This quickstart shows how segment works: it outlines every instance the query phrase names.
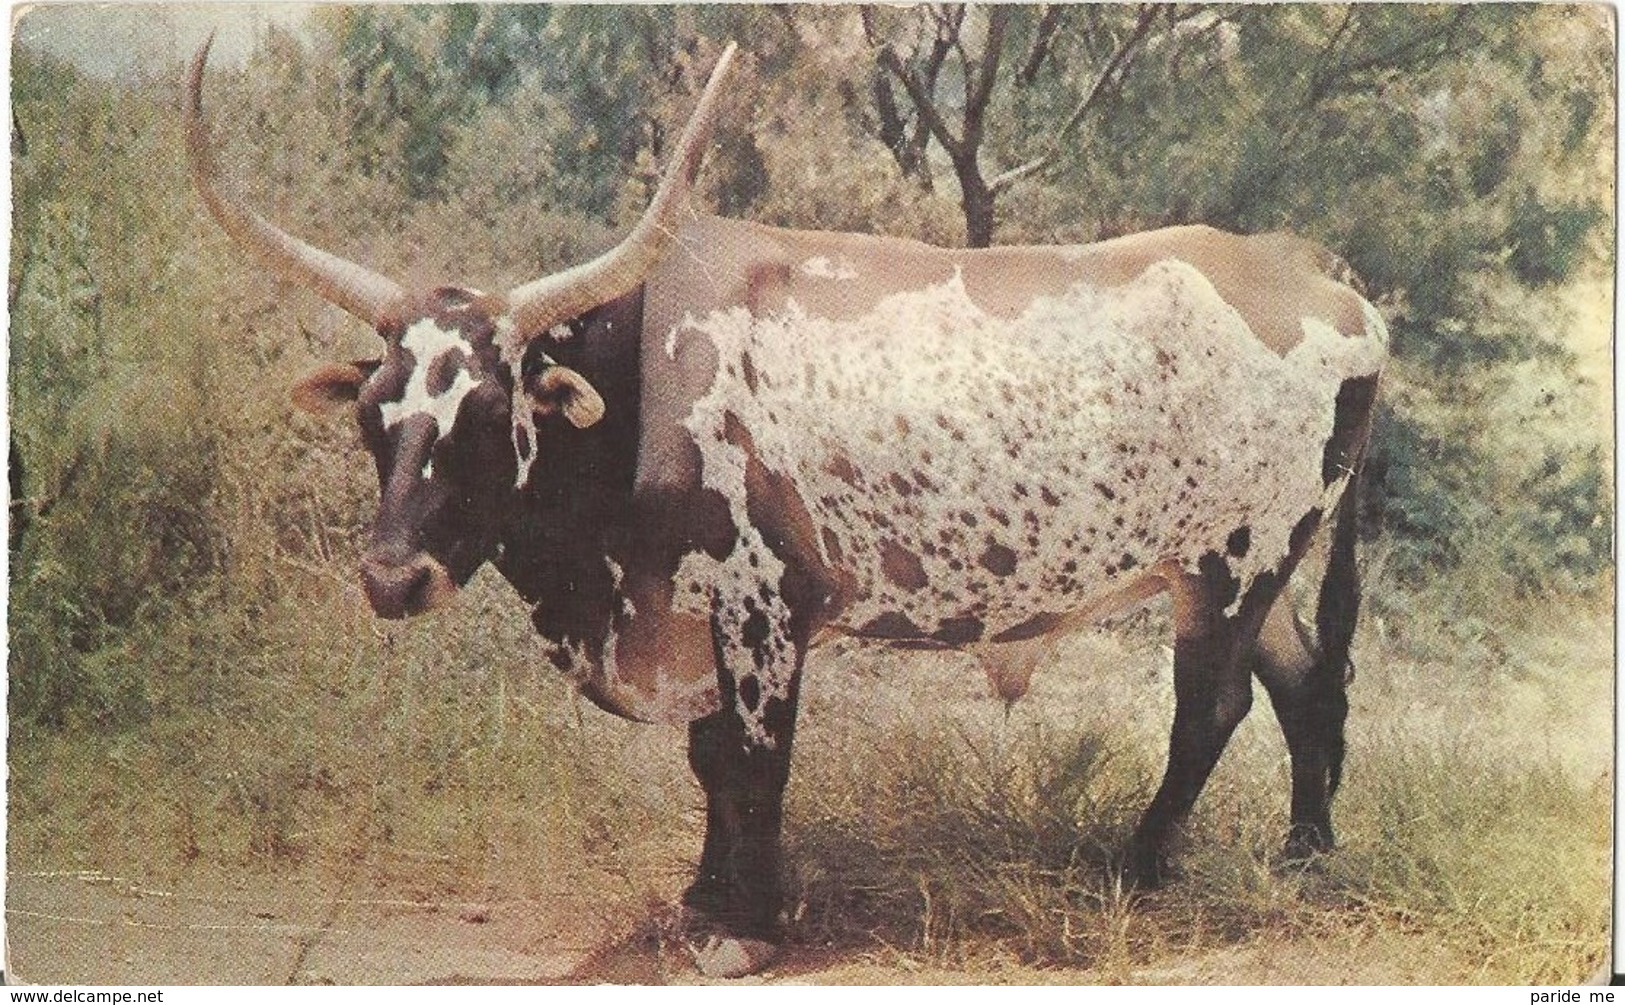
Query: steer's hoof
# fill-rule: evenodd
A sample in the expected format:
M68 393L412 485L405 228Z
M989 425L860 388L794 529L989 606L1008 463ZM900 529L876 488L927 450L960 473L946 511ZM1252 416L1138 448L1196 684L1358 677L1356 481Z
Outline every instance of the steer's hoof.
M1306 865L1332 851L1335 845L1329 829L1312 825L1296 824L1291 829L1282 851L1283 865Z
M698 969L704 976L714 979L734 979L757 973L769 966L779 953L778 945L763 940L725 935L711 935L689 943L688 948Z
M1160 854L1154 851L1147 853L1137 849L1132 851L1117 878L1123 892L1150 892L1160 888L1169 880L1175 877L1175 870L1165 862Z

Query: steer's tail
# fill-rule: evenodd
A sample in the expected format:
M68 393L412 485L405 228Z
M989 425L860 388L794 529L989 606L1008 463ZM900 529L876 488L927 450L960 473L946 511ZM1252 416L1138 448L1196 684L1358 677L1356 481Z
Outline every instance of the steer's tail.
M1325 672L1347 680L1352 678L1350 652L1359 614L1360 585L1355 553L1358 534L1359 494L1363 464L1359 464L1350 476L1337 506L1329 556L1319 595L1316 613L1316 633Z
M1326 754L1327 788L1325 797L1328 802L1339 786L1345 749L1344 722L1348 709L1346 689L1354 674L1350 652L1359 614L1360 586L1355 551L1358 534L1359 494L1362 464L1356 464L1338 504L1326 571L1321 584L1316 614L1316 630L1320 652L1313 688L1318 715L1322 717L1318 729Z

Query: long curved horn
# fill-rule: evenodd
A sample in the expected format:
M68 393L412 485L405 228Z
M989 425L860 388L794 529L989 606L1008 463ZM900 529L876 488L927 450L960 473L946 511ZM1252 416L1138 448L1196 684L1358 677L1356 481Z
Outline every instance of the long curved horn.
M221 190L218 168L201 114L202 73L213 38L212 32L194 56L188 77L184 113L187 151L192 180L213 217L236 242L260 255L276 271L289 280L308 287L324 299L376 327L389 307L403 298L403 288L386 277L314 247L282 231Z
M514 338L519 346L554 326L624 294L638 285L663 257L675 237L679 213L685 202L708 144L715 121L723 85L738 45L730 43L720 57L681 137L656 194L637 225L619 245L594 260L514 288L508 295Z

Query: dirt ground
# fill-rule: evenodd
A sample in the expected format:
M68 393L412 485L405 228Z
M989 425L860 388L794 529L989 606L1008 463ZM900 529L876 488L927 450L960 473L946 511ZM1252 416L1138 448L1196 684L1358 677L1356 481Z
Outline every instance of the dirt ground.
M587 905L560 902L420 903L376 890L345 893L302 879L190 878L161 889L97 873L14 876L8 896L9 946L7 976L14 982L50 984L181 985L200 982L231 984L657 984L702 982L681 945L660 937L653 923L619 935ZM882 950L793 946L756 982L838 984L909 983L1382 984L1472 980L1472 961L1452 961L1423 937L1391 933L1350 939L1281 940L1239 945L1126 972L1027 967L1015 962L985 964L971 970L937 967Z

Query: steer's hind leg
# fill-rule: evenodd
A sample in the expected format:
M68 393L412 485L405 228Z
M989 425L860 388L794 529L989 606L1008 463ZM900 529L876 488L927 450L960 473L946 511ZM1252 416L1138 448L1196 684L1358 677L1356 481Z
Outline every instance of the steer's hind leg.
M1285 847L1288 859L1303 859L1332 848L1334 841L1329 809L1340 775L1344 747L1343 730L1348 706L1345 691L1346 665L1335 665L1320 652L1283 599L1271 612L1257 647L1253 668L1268 693L1289 749L1292 776L1291 827Z
M1353 671L1350 656L1360 605L1359 578L1355 554L1358 532L1358 476L1349 479L1337 507L1327 563L1318 594L1313 642L1286 602L1276 604L1261 635L1254 669L1267 689L1289 748L1292 768L1291 828L1285 849L1288 859L1303 859L1334 846L1330 807L1341 776L1345 748L1346 690ZM1301 523L1292 552L1281 573L1284 582L1317 526L1313 513Z
M1156 886L1161 880L1161 851L1172 828L1189 812L1233 732L1250 708L1252 698L1250 672L1246 655L1250 654L1265 612L1277 591L1272 577L1260 577L1244 599L1236 615L1223 613L1237 587L1222 561L1204 562L1201 575L1183 575L1170 581L1175 627L1175 714L1170 739L1168 763L1160 787L1141 819L1130 848L1130 879L1143 885Z

